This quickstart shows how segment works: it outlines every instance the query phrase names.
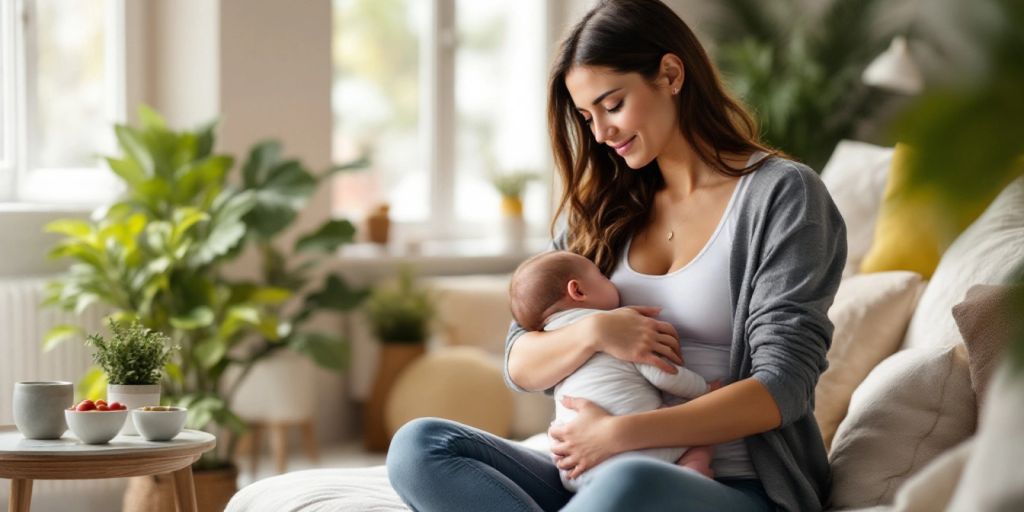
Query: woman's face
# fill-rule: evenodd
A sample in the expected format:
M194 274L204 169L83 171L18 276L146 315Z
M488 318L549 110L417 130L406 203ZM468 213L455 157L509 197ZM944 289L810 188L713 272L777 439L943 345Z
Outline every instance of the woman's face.
M575 66L566 74L565 83L574 104L598 143L610 146L633 169L642 168L662 154L670 139L679 133L676 110L671 87L679 87L666 79L661 87L655 87L638 73L618 73L605 67Z

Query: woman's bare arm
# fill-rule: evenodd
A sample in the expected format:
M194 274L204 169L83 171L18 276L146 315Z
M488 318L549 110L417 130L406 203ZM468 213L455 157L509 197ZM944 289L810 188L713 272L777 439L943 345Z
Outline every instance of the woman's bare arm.
M612 438L622 445L617 447L616 451L628 451L646 448L670 446L693 446L724 443L770 430L779 427L782 419L778 406L766 387L756 379L746 378L680 405L632 415L616 417L616 435Z
M563 397L563 405L578 412L574 421L552 426L548 432L553 440L551 451L558 459L556 464L560 469L570 470L570 478L575 478L615 454L646 448L674 446L691 446L719 444L770 430L779 426L782 420L779 409L766 387L756 379L748 378L712 392L681 405L630 415L612 416L595 404L581 398Z
M595 353L600 351L626 361L644 363L656 366L669 373L678 371L667 361L684 364L679 352L678 336L671 324L651 318L660 312L660 308L648 307L625 307L604 313L590 316L563 328L549 332L529 332L521 336L513 343L508 356L508 372L510 380L516 385L526 390L537 391L549 389L573 372Z
M536 331L523 334L514 344L510 350L508 362L509 378L518 386L529 391L541 391L553 387L585 362L596 352L594 342L585 340L586 326L581 321L551 332Z

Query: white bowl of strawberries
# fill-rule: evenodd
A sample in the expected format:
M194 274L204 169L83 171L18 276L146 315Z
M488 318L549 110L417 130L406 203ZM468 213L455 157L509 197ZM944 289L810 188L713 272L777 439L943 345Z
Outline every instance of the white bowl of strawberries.
M127 407L117 402L108 403L103 400L83 400L71 408L65 410L65 418L70 429L84 444L103 444L108 442L116 436L124 424L128 414Z

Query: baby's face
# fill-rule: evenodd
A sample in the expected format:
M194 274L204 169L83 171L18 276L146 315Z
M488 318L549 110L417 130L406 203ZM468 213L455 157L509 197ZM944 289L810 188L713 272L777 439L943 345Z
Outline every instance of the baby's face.
M608 310L619 307L620 299L617 289L611 281L601 273L597 266L588 261L589 264L580 281L586 297L583 306L595 309Z

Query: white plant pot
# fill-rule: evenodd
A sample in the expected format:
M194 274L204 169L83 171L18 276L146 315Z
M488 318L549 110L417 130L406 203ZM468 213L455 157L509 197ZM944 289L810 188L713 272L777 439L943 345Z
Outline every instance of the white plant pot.
M118 402L126 406L129 411L139 407L156 405L160 405L161 386L159 384L147 385L124 385L108 384L107 389L107 403ZM138 435L130 414L129 414L120 433L122 435Z
M507 252L514 253L520 253L525 251L525 243L527 228L525 220L521 215L507 215L503 215L502 223L503 247Z

